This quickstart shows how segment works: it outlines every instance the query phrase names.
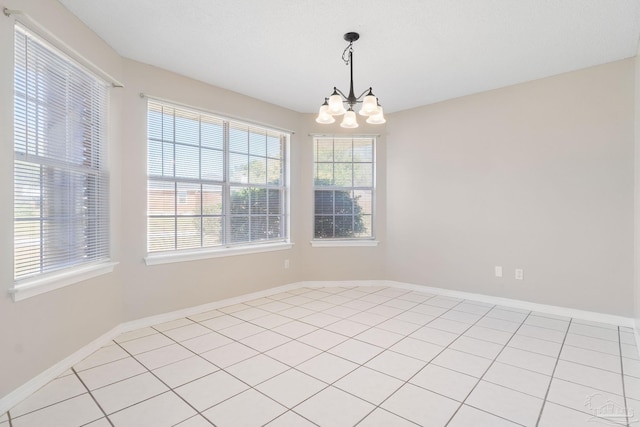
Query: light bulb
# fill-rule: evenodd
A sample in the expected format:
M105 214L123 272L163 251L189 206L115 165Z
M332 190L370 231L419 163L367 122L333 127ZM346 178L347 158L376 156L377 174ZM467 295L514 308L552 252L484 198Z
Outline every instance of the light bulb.
M340 115L345 113L346 111L343 104L342 99L340 95L334 92L329 98L328 107L328 113L332 115Z
M322 124L330 124L335 122L335 118L331 115L327 113L327 106L322 106L316 119L316 122Z
M356 128L360 125L358 125L355 112L350 108L345 114L343 120L340 125L341 127L346 128Z
M385 117L384 119L383 109L382 107L378 105L377 107L378 111L376 114L372 115L367 118L366 122L370 124L384 124L386 121Z
M370 116L376 114L378 110L377 98L371 92L364 98L362 106L360 110L360 114L366 116Z

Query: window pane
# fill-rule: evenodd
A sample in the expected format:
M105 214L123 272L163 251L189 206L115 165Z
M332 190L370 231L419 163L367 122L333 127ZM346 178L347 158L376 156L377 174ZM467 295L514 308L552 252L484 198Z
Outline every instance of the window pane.
M340 238L345 238L354 237L353 220L353 216L335 216L335 236L333 237Z
M333 238L334 236L333 230L334 224L334 216L315 216L314 238Z
M208 247L221 245L223 241L222 228L222 218L219 216L206 216L202 218L203 230L203 246Z
M169 250L175 249L175 218L160 218L148 217L148 248L149 252Z
M188 215L192 216L196 215L200 216L202 212L201 203L201 197L200 184L184 183L178 183L177 186L178 195L177 200L177 215L181 216Z
M155 181L149 181L148 185L147 208L149 215L169 215L173 216L176 212L176 200L175 185L173 182Z
M224 155L222 151L202 148L201 155L201 178L205 180L224 181L224 161L223 157Z
M223 198L222 187L220 186L203 185L203 215L221 215L223 211Z
M249 216L236 217L238 216L231 216L231 243L249 242Z
M230 153L229 158L229 172L230 182L239 183L249 183L249 158L247 155L241 154Z
M278 160L269 158L267 161L267 184L272 185L280 185L281 183L282 171L281 167L282 163L281 160Z
M353 182L354 187L373 187L373 165L370 163L353 163L354 184Z
M258 214L267 214L267 189L252 189L251 192L251 215Z
M282 158L282 146L280 138L275 136L269 135L267 138L267 156L271 158L275 158L279 159Z
M251 132L249 135L249 153L252 155L265 157L267 152L266 143L266 134L262 134Z
M165 142L163 144L162 165L162 176L174 176L175 155L174 152L175 144Z
M366 162L373 163L373 145L370 140L364 140L354 139L353 144L353 162Z
M334 211L334 191L325 191L315 190L315 214L332 214Z
M282 218L279 216L268 216L268 239L279 239L283 237L282 232Z
M282 212L281 205L281 190L274 190L270 189L268 192L268 211L271 215L275 214L279 214Z
M268 236L267 229L267 220L266 216L251 216L251 241L261 240L265 240Z
M177 249L187 249L196 248L201 246L200 221L201 223L201 217L186 217L184 218L177 218Z
M350 163L334 163L334 185L342 187L353 187L353 165Z
M266 184L267 180L267 165L266 158L263 158L251 156L250 158L249 171L249 182L252 184Z
M352 142L349 138L349 140L334 140L334 157L333 162L352 162L352 152L353 148L352 146Z
M154 140L148 140L148 174L151 175L162 176L163 172L163 160L162 143Z
M176 115L175 122L175 142L190 145L199 146L200 142L200 130L199 117L197 114L183 111Z
M334 211L335 214L352 214L353 212L354 201L351 192L339 190L334 193L335 200Z
M333 163L316 163L315 173L316 171L315 184L317 186L330 186L334 184L333 175L333 167L334 167Z
M333 162L333 140L319 140L321 141L316 140L316 146L314 152L314 162Z
M249 214L250 190L246 188L240 188L236 187L231 189L231 214L242 214L244 215Z
M373 212L373 208L372 191L368 190L358 190L353 192L353 198L355 202L356 214L360 213L365 214L371 215Z
M212 148L220 150L223 150L224 146L224 130L222 121L213 118L201 117L201 144L203 147Z
M230 126L229 133L229 148L231 152L247 154L249 153L248 146L249 136L247 127L238 127L240 126L235 124Z
M176 156L175 165L176 177L199 179L200 162L199 153L199 149L195 147L179 145L175 145L175 150Z

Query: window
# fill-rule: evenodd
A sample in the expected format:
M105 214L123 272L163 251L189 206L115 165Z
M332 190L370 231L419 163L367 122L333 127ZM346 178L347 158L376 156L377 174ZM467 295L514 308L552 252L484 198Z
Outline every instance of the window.
M206 113L149 99L148 107L148 252L254 245L288 241L287 215L286 150L288 134L239 122L227 120Z
M87 71L64 54L17 23L15 29L14 102L14 269L15 289L19 289L18 283L24 279L36 279L43 274L75 267L86 267L91 264L101 264L109 260L109 181L105 155L108 95L106 83Z
M314 239L373 239L373 234L375 142L374 137L333 138L315 137L314 145Z

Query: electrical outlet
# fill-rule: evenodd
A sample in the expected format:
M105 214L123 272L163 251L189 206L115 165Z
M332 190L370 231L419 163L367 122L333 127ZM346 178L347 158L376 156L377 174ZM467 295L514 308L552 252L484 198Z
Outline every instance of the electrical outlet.
M289 259L285 259L284 262L284 267L285 269L289 269L290 265L290 261Z
M503 270L501 266L496 266L495 265L494 270L495 277L502 277L503 275Z
M518 280L523 280L524 276L524 274L523 269L515 269L515 279Z

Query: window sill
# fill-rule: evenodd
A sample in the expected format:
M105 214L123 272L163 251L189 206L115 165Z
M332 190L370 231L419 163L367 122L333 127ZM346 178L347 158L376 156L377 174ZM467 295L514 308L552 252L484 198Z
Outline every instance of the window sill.
M338 240L329 239L325 240L313 240L310 242L312 247L374 247L379 245L379 241L375 240L360 240L356 239L350 240Z
M118 263L109 261L101 263L72 268L64 271L45 275L16 282L10 290L14 301L19 301L67 286L112 272L114 268Z
M287 250L293 248L293 243L285 242L268 244L237 247L229 247L210 249L205 249L182 251L149 254L144 258L145 262L148 266L153 265L180 262L192 261L206 259L241 255L274 251Z

